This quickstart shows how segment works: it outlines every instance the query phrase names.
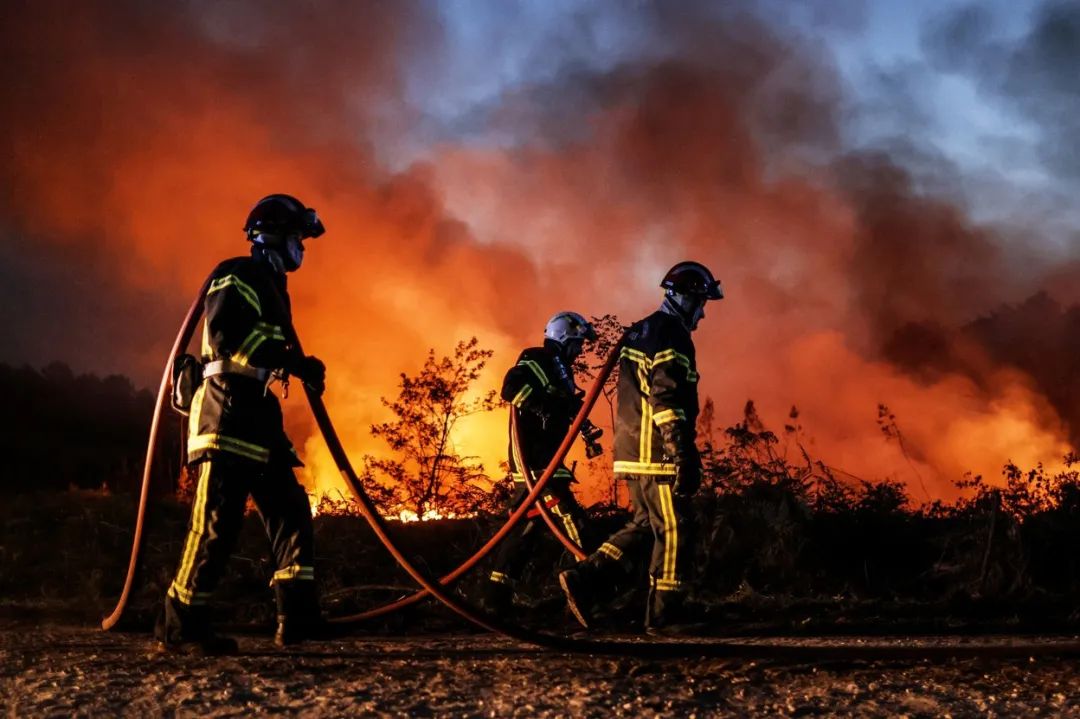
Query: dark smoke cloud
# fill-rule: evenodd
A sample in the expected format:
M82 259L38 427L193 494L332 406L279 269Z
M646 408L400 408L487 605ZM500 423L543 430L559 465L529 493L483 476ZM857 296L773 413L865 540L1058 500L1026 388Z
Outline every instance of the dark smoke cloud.
M5 2L0 9L0 154L0 223L5 229L5 272L11 280L0 285L0 304L21 309L5 322L2 358L41 363L57 358L132 373L141 382L152 382L172 328L184 304L215 256L245 250L237 234L222 235L221 228L238 229L249 204L268 191L287 190L316 197L347 183L382 181L368 147L382 125L407 118L410 109L399 99L405 62L438 48L440 35L432 17L414 3L342 2L262 3L249 1L162 3L140 0L92 2ZM340 160L331 179L312 159L328 155ZM96 357L82 348L96 343Z
M181 308L207 268L223 256L244 250L238 227L252 200L270 190L289 189L319 208L331 229L311 250L291 289L306 344L334 368L328 393L351 450L372 451L366 430L401 370L411 370L427 350L476 333L502 359L536 340L547 316L561 308L633 319L657 305L659 273L677 260L695 256L717 267L731 293L700 333L703 392L716 398L719 420L733 419L748 397L782 417L795 402L829 460L871 477L894 476L906 463L882 443L873 417L880 400L896 409L914 457L939 476L933 488L943 496L973 454L989 464L1059 451L1057 417L1016 361L999 359L985 330L957 330L1003 303L1023 300L1043 272L1013 272L1033 254L1004 229L972 220L952 167L920 142L865 151L848 147L845 123L851 108L826 47L771 19L772 4L663 2L585 6L565 41L591 43L600 15L617 13L638 30L639 43L605 68L579 61L586 53L552 48L574 60L460 118L463 143L448 142L411 167L391 172L380 163L379 138L407 135L422 125L402 98L405 63L438 64L442 32L429 5L400 3L157 3L128 1L109 4L22 3L3 6L0 79L13 100L0 113L5 164L0 169L0 224L34 248L11 260L0 303L30 293L4 352L40 351L66 337L105 338L117 368L153 378ZM503 417L493 417L471 437L474 454L503 451ZM314 473L323 465L317 448L307 448ZM475 139L513 137L512 148Z

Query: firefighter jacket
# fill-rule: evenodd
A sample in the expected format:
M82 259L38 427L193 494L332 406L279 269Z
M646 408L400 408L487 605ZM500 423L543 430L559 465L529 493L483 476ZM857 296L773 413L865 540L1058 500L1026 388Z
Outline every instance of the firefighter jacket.
M571 372L560 359L554 348L546 346L525 349L514 366L505 375L501 393L502 398L518 409L518 424L524 463L537 477L545 469L561 444L581 405L580 391L575 386ZM508 454L512 478L518 482L524 482L519 459L514 455L512 437ZM559 467L552 479L571 481L573 475L564 467Z
M677 466L687 462L700 462L695 445L697 415L699 410L695 350L690 333L677 318L662 311L658 311L630 326L620 353L614 447L614 470L616 475L648 475L674 478Z
M287 366L293 353L287 344L285 331L292 323L285 277L268 264L249 257L225 260L213 272L206 294L201 353L203 361L226 360L247 367L274 370ZM205 377L194 395L189 415L188 462L223 453L262 463L275 459L299 466L300 462L284 432L281 409L277 398L260 379L234 372Z

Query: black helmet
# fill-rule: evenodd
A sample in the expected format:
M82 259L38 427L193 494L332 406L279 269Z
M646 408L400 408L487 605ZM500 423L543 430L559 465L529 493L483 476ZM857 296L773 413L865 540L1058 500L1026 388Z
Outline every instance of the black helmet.
M700 263L691 261L685 261L677 264L668 271L660 284L664 289L684 295L700 297L706 300L715 300L722 299L724 295L719 281L715 279L709 269Z
M307 207L295 197L285 194L272 194L261 199L250 212L243 228L250 241L262 234L283 236L299 233L302 238L315 238L326 232L314 209Z

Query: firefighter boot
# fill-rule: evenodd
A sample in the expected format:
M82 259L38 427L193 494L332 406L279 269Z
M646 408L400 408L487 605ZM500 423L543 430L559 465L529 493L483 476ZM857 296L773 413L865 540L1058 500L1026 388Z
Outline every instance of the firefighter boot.
M707 626L704 620L704 614L699 606L689 601L684 591L663 591L654 589L650 589L645 624L645 630L647 634L655 636L676 636L700 634Z
M505 575L499 574L497 579L494 573L484 584L479 596L479 607L487 614L498 617L513 607L513 588L508 579L504 579Z
M160 652L189 656L220 656L237 654L238 649L237 641L229 637L216 634L211 628L208 608L204 606L191 606L183 604L171 597L167 597L164 609L159 615L155 624L154 634L157 641L156 650Z
M276 581L274 588L277 607L277 626L274 639L274 645L280 648L300 643L305 640L329 638L331 634L329 626L322 617L319 607L317 588L315 582L306 580Z
M594 598L589 586L586 568L580 565L579 567L563 571L558 576L559 583L566 597L568 608L582 627L588 629L593 618Z
M580 562L573 568L559 573L559 583L567 599L568 608L582 626L588 628L595 623L595 613L616 596L619 579L625 575L625 568L619 561L611 559L606 555L597 553Z

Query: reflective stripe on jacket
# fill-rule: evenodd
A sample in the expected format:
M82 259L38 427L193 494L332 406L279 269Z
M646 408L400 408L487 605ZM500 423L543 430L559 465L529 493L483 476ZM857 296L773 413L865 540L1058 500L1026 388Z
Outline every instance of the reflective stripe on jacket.
M689 442L695 437L698 411L698 377L694 345L689 331L674 316L658 311L629 327L625 343L620 352L614 448L614 470L617 475L640 475L671 476L676 473L672 458L665 455L659 427L667 423L682 422Z
M502 398L518 408L519 426L524 463L538 476L544 470L563 440L582 402L576 395L570 370L563 368L554 351L546 347L526 348L520 355L517 362L505 375L501 393ZM519 460L515 456L511 438L508 454L511 473L514 481L524 481ZM556 470L555 477L568 481L573 477L564 466Z
M224 261L214 270L205 300L201 355L204 361L227 359L243 365L271 369L282 368L289 353L284 331L291 321L285 277L265 263L246 256ZM234 374L220 374L205 379L195 393L190 414L187 450L189 462L224 453L263 463L277 457L296 465L300 464L284 431L278 398L256 379Z

